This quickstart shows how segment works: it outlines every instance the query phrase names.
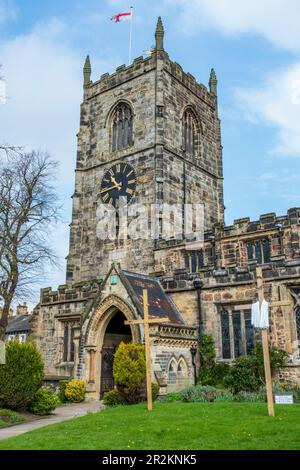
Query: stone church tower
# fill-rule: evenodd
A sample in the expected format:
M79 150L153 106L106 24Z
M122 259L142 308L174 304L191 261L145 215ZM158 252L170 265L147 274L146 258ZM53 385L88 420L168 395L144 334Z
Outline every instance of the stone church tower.
M249 218L238 219L229 228L224 225L223 174L220 122L218 116L217 83L215 72L211 71L208 89L171 60L164 48L164 29L160 17L156 29L156 46L148 58L139 57L129 66L122 65L111 75L105 74L97 81L91 82L91 64L88 56L84 68L84 96L81 111L69 252L67 259L66 283L54 291L50 288L42 289L40 301L34 312L32 322L32 337L43 356L48 381L53 382L72 377L83 378L86 382L88 398L98 398L114 386L112 371L114 353L121 341L143 342L143 328L137 325L127 326L123 321L143 318L142 291L148 288L150 317L168 318L169 322L151 326L151 349L154 379L159 385L161 394L180 389L193 383L197 377L197 348L203 332L212 335L215 340L217 361L230 363L239 356L251 353L258 336L251 324L251 305L256 299L256 266L262 266L267 301L285 301L285 305L272 310L270 316L270 336L272 344L286 350L289 356L288 364L280 373L280 379L300 382L300 208L291 208L285 216L277 217L275 213L265 214L252 223ZM165 213L161 212L166 205L179 208L182 217L180 228L185 227L181 236L164 236ZM189 216L186 208L195 205L203 215L203 236L200 244L192 238L183 223ZM143 230L151 228L150 235L146 238L137 223L135 232L123 232L122 200L126 196L129 227L139 211L147 215ZM114 215L115 237L104 237L108 208ZM173 214L170 225L176 226Z
M148 59L137 58L130 67L120 66L113 75L105 74L97 82L91 82L91 65L88 57L84 69L84 100L82 105L78 143L75 190L73 197L73 210L67 270L67 283L101 278L106 274L114 256L121 262L123 268L149 274L159 268L171 270L184 266L183 254L184 240L176 241L180 251L169 250L163 240L154 240L150 235L148 240L128 240L125 247L121 241L99 240L97 210L101 201L101 182L106 172L115 164L126 163L134 170L136 177L135 189L131 204L144 204L149 211L152 204L204 204L205 230L224 222L222 166L222 150L220 138L220 125L217 109L217 81L213 70L210 79L210 89L198 84L192 75L184 73L179 65L171 61L164 49L164 29L160 18L156 30L156 49ZM158 230L162 229L157 213ZM121 137L122 125L125 136ZM121 255L126 247L126 256Z

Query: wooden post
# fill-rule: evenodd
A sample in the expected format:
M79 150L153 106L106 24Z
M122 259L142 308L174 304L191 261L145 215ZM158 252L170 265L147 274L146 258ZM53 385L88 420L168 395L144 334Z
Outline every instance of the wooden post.
M148 295L148 291L143 289L143 294L144 316L145 340L146 365L146 371L147 393L147 401L148 411L152 411L153 406L152 399L152 395L151 372L151 362L150 339L149 315Z
M275 416L274 407L274 403L272 385L272 381L269 351L268 330L263 328L262 333L262 340L264 363L265 377L267 394L268 410L269 416ZM257 279L258 299L261 306L264 299L264 295L263 276L262 267L257 267L256 271Z
M169 322L168 318L149 318L148 290L144 288L143 293L143 305L144 319L139 320L125 321L126 325L140 324L144 324L144 340L145 344L146 366L146 375L147 397L147 405L148 411L152 411L153 408L152 397L151 368L151 360L150 337L150 324L160 324Z

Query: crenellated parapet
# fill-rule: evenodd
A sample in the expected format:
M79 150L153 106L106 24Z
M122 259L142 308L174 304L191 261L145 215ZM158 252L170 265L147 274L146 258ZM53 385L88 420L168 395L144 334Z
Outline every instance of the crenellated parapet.
M58 290L53 290L50 287L41 289L40 300L40 306L51 304L53 305L57 304L70 303L77 301L84 301L88 300L93 299L97 296L102 280L94 280L92 281L78 283L62 285L58 286Z

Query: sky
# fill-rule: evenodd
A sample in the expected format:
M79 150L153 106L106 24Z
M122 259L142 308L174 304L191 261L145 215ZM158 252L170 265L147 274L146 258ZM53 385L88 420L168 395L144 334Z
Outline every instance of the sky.
M272 212L282 215L291 207L300 206L300 82L300 0L147 0L58 0L0 0L0 53L1 75L5 78L7 97L6 104L0 104L0 143L5 143L48 151L60 164L57 177L57 187L63 206L63 222L48 235L61 260L61 267L46 271L40 287L51 286L55 287L65 281L65 257L68 251L69 225L71 218L71 196L73 192L76 154L76 135L79 129L79 115L82 98L82 68L86 55L90 54L94 81L106 72L113 72L117 66L128 63L129 22L116 24L109 20L114 14L126 11L134 5L133 40L133 57L140 56L154 44L154 35L157 18L161 14L165 29L165 47L171 59L181 64L184 70L195 76L200 83L208 84L210 69L214 66L218 78L219 112L222 123L226 223L231 224L236 218L247 217L257 221L260 214Z

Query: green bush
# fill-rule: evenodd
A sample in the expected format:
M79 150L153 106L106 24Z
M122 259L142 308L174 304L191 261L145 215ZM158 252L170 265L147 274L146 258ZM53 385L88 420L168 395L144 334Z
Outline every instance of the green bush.
M201 386L197 386L189 387L180 392L180 399L184 402L194 403L195 402L214 402L227 394L228 396L228 391L218 389L214 387L210 386Z
M269 347L270 362L272 374L273 378L275 374L280 368L285 366L288 356L288 355L284 350L278 349L274 347ZM264 374L264 369L263 348L261 342L256 342L253 355L256 357L257 363L257 372L260 379L262 383L265 383Z
M240 392L235 395L234 394L233 401L238 402L250 402L252 403L263 402L265 401L263 397L260 393L252 393L244 391L240 391Z
M6 364L0 366L0 407L8 408L13 410L25 408L32 400L34 395L42 385L44 374L44 365L41 357L39 353L32 343L21 343L18 341L13 341L6 344Z
M218 403L233 402L234 400L234 396L231 392L224 390L223 389L221 394L216 396L215 402Z
M238 358L235 362L233 366L231 366L229 374L225 376L224 381L225 385L231 389L235 394L242 390L251 392L258 390L262 383L260 378L258 374L256 357L253 354L248 356L242 356Z
M181 401L181 394L179 393L170 393L160 399L161 402L176 402Z
M261 343L257 343L255 346L254 351L252 355L239 357L229 369L229 373L224 378L224 384L228 387L235 393L242 391L253 392L258 391L265 381L264 376L264 365L262 347ZM287 356L286 352L272 347L270 350L270 360L273 377L277 370L285 365Z
M61 380L59 383L59 399L61 402L62 403L66 403L68 401L66 395L65 396L66 387L69 382L69 380Z
M224 377L228 374L230 367L227 363L216 363L215 343L211 335L203 335L201 340L199 349L201 360L201 365L199 369L199 373L198 384L205 386L223 386L224 381Z
M79 380L73 379L68 382L65 387L65 396L68 402L75 403L79 403L84 401L85 399L85 395L86 389L84 380Z
M115 354L113 369L113 374L115 383L123 403L132 404L145 400L146 396L146 371L145 348L141 345L133 343L122 343L119 346Z
M152 382L152 400L155 401L156 401L159 395L159 390L160 388L158 384L154 382Z
M122 404L121 398L119 393L117 389L115 389L108 392L105 392L103 398L104 405L109 406L117 406Z
M32 401L28 406L28 410L34 414L39 415L47 415L51 413L58 406L60 402L58 396L51 390L47 388L40 388L36 393Z

